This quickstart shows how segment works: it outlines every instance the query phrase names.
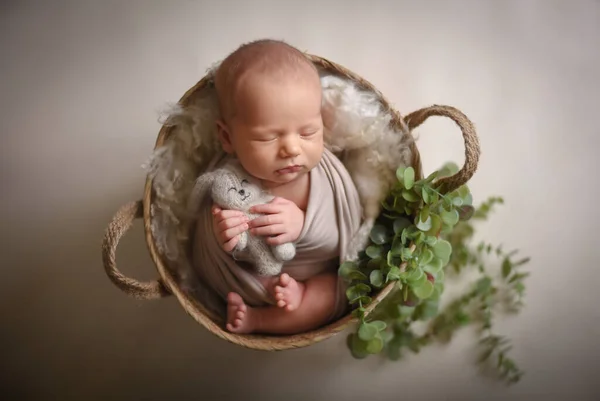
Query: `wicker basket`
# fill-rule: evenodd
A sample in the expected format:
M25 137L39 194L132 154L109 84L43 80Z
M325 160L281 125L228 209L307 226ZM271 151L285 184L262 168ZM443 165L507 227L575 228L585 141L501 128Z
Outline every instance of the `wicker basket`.
M357 320L350 314L318 329L305 333L285 336L275 335L241 335L228 332L214 319L204 306L181 290L159 254L151 232L150 206L153 201L152 180L147 177L143 199L123 205L115 215L107 228L102 245L102 253L105 270L111 281L124 292L138 299L157 299L170 295L174 295L185 311L208 330L219 337L235 344L252 349L274 351L304 347L327 339L338 333ZM479 158L479 143L473 125L463 113L453 107L436 105L418 110L404 117L390 107L388 102L381 93L368 82L352 72L337 64L320 57L308 54L315 65L331 73L342 76L356 83L362 88L375 92L383 105L392 115L391 124L399 127L403 120L411 131L431 116L443 116L451 118L461 129L465 145L465 162L462 168L453 176L440 180L439 188L442 193L450 192L464 184L470 179L476 170ZM117 268L115 260L116 249L120 239L128 230L136 218L143 218L146 240L151 257L156 266L160 278L152 282L141 282L124 276ZM375 295L372 302L367 309L367 314L392 291L394 283L390 283ZM412 164L417 179L423 177L419 152L413 141L411 148L413 157ZM206 76L187 91L180 100L180 104L185 106L189 97L208 83ZM165 140L170 134L171 128L163 126L158 135L155 148L162 146Z

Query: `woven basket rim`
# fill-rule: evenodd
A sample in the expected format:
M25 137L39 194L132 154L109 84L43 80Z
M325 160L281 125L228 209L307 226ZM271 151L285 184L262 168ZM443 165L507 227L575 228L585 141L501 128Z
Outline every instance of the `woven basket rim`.
M227 331L212 320L211 314L204 306L181 290L174 278L167 268L159 252L153 236L151 226L152 222L151 207L153 200L152 178L148 175L145 184L143 200L143 216L145 236L150 255L160 276L161 280L170 293L174 295L187 314L216 336L233 343L251 349L276 351L304 347L325 340L342 331L357 320L349 313L343 317L320 328L304 333L284 336L280 335L235 334ZM393 126L405 126L400 113L392 108L383 94L368 81L351 71L340 65L322 57L307 53L306 56L318 67L342 76L377 95L385 110L391 113ZM184 106L191 96L210 82L208 74L186 91L178 102ZM392 282L378 292L367 308L367 314L375 308L392 290L396 283ZM422 178L422 169L420 157L416 144L411 141L412 165L418 178ZM160 130L154 148L156 149L163 145L173 128L163 125Z

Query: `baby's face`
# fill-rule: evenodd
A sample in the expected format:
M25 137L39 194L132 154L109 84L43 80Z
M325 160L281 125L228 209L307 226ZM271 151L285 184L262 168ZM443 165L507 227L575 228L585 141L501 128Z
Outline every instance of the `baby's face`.
M309 77L299 79L284 79L270 80L260 77L254 77L245 81L235 96L236 115L229 125L229 144L224 143L225 150L235 153L243 166L250 174L261 180L264 186L271 187L287 183L308 172L319 163L323 150L323 123L321 113L321 87L318 77Z

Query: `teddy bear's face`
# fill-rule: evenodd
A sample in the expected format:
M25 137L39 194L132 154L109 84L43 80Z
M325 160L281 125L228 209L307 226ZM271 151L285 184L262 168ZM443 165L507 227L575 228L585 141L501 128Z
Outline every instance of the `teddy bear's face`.
M253 200L257 199L260 193L260 188L243 175L238 172L227 169L217 176L213 184L212 193L213 201L225 208L240 210L246 210Z

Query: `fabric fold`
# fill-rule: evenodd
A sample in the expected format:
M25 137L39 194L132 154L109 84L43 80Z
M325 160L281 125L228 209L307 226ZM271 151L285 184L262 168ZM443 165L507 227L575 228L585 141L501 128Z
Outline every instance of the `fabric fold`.
M344 165L335 155L325 148L321 162L310 172L310 191L303 229L296 243L296 258L285 263L282 271L299 281L303 281L319 273L330 272L337 274L338 267L347 258L348 244L361 225L362 209L356 187ZM241 295L245 302L251 306L275 305L266 288L262 285L250 264L240 260L236 260L219 246L213 231L211 210L212 200L207 195L199 203L192 248L193 267L204 284L213 289L225 303L227 293L234 291ZM345 282L338 277L336 304L331 313L330 320L340 318L348 309L348 303L345 293ZM223 163L224 159L218 154L211 164L216 169Z

